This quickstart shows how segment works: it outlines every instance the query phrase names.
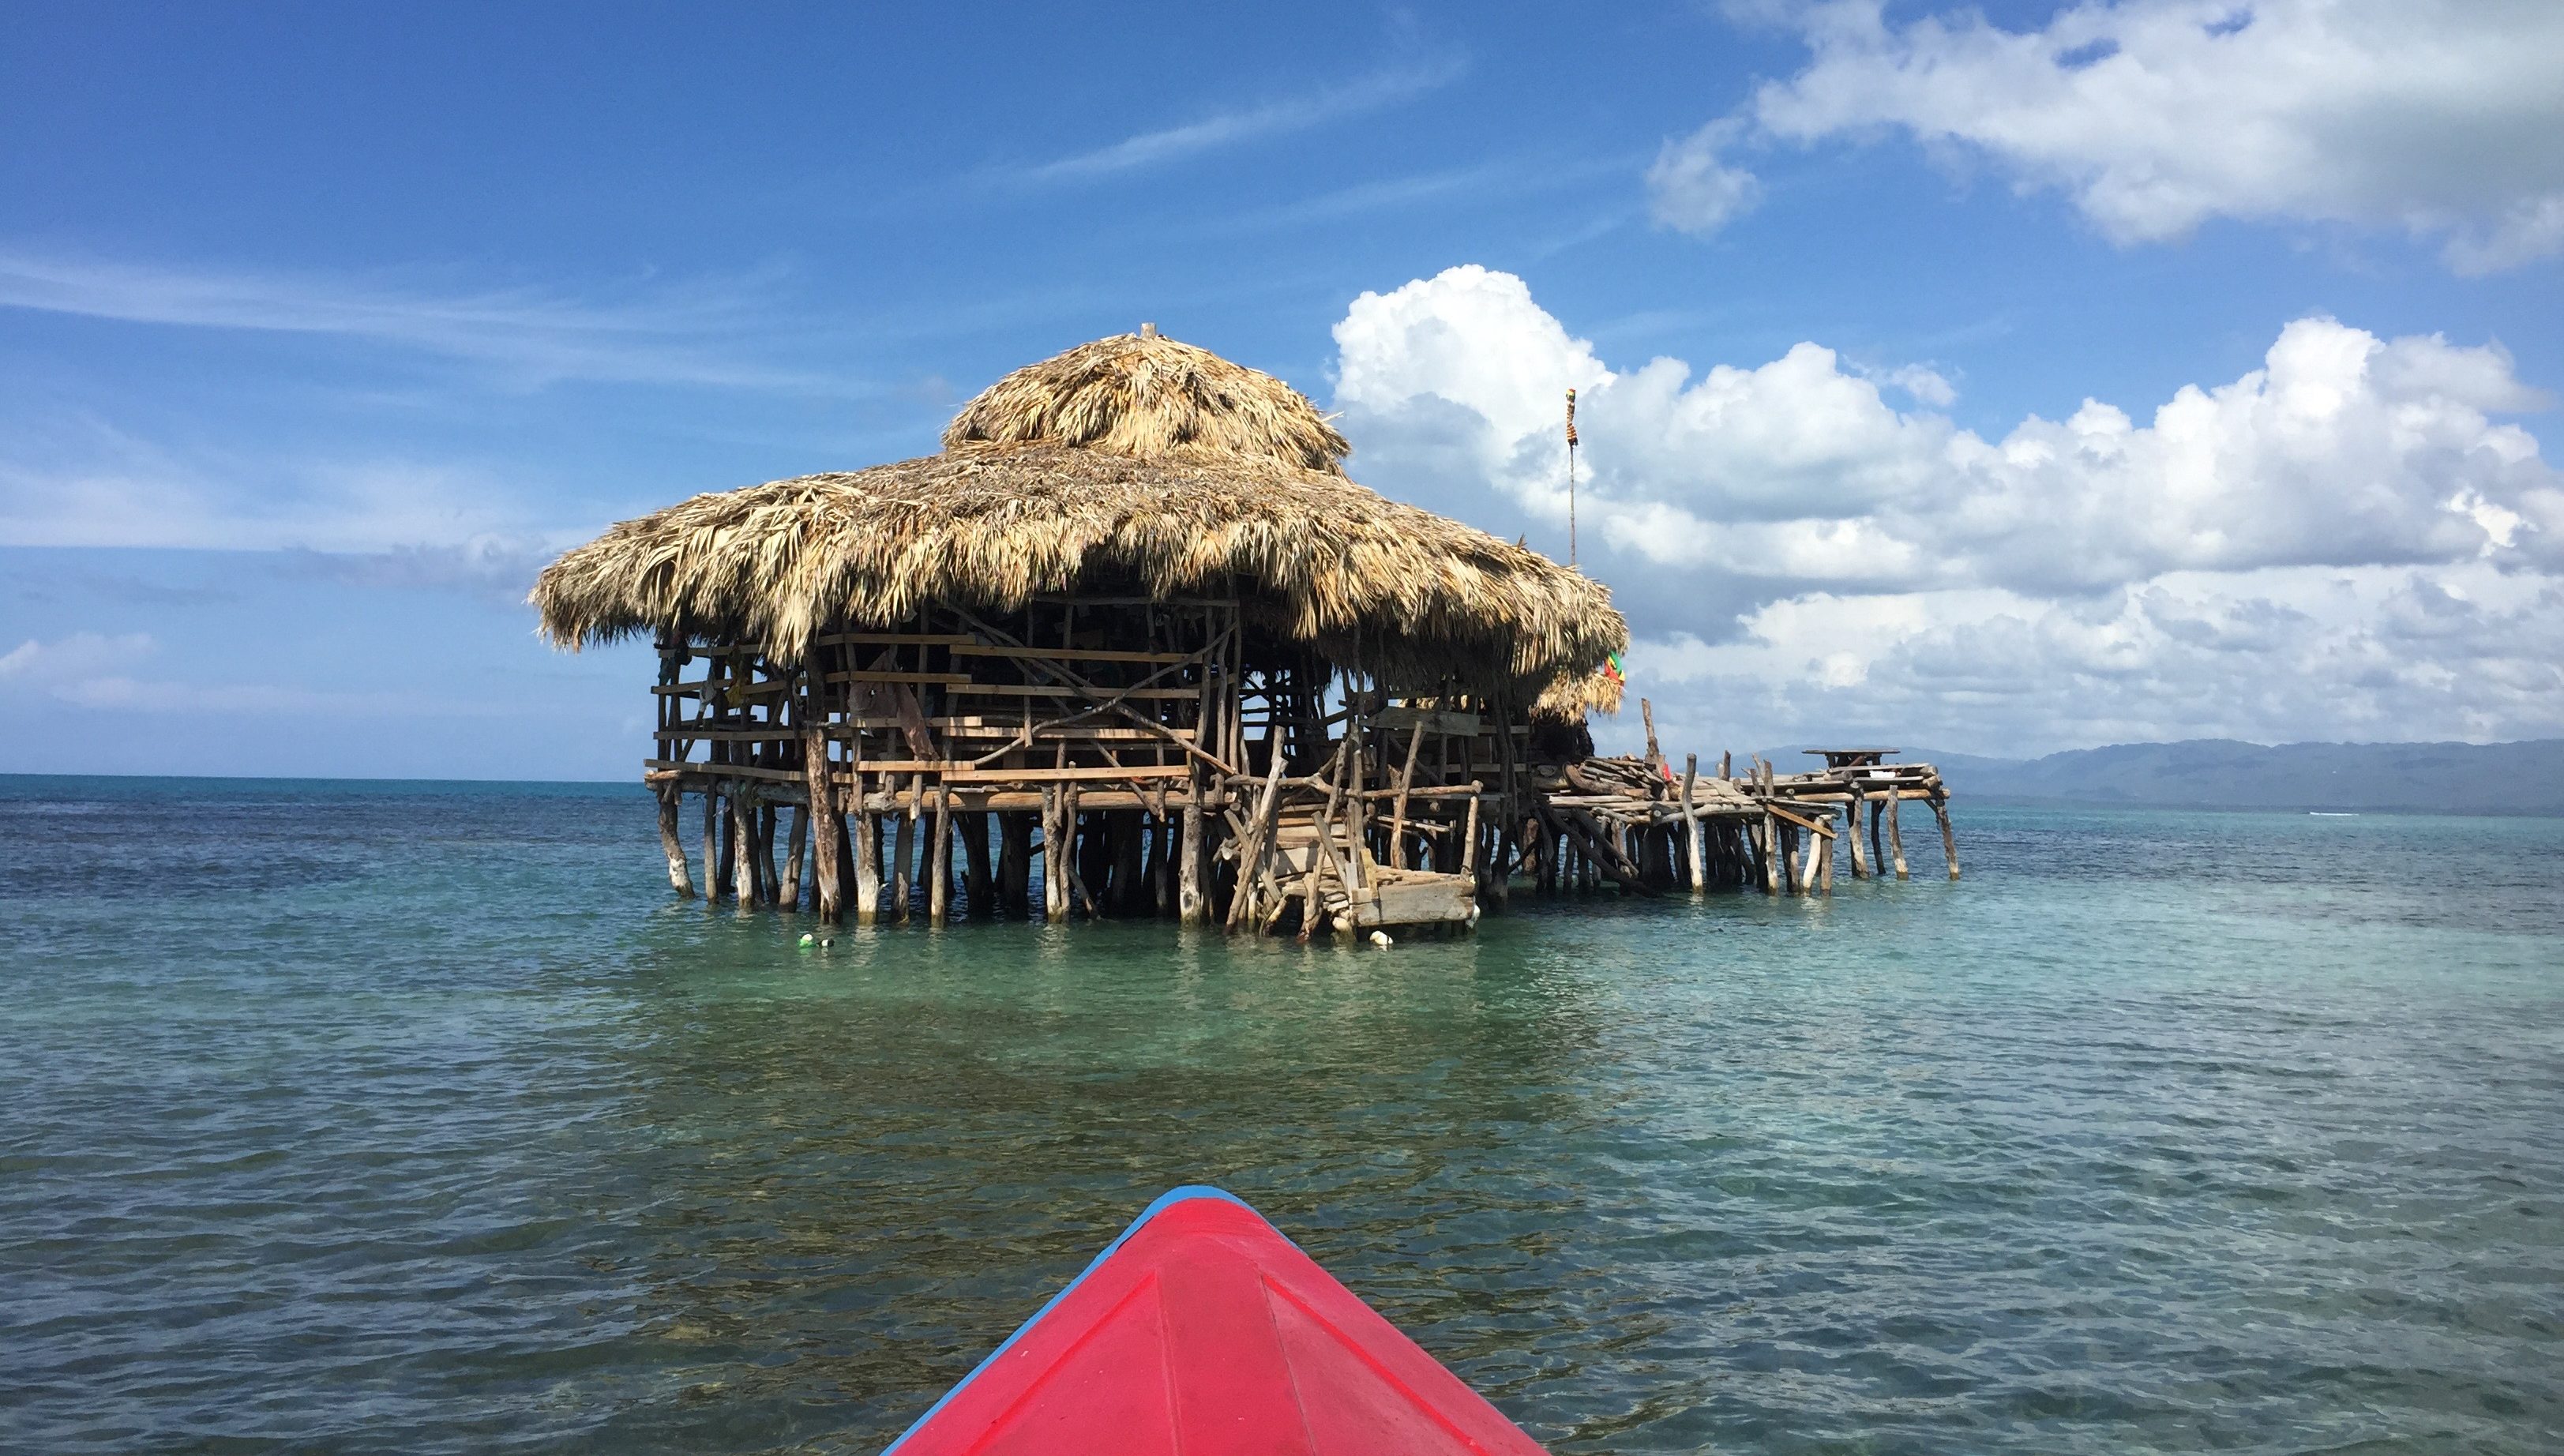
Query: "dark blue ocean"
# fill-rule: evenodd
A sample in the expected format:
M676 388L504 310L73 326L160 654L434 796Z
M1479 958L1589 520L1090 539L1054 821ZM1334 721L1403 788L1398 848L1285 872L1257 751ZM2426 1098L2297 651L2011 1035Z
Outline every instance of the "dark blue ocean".
M13 1452L876 1451L1170 1184L1210 1180L1236 1191L1557 1452L2552 1452L2564 1449L2564 820L2040 811L1958 804L1964 882L1920 841L1913 882L1840 884L1831 900L1522 901L1471 938L1372 948L1231 942L1155 924L856 932L803 951L792 916L712 912L667 898L648 801L636 788L9 778L0 795L0 1448Z

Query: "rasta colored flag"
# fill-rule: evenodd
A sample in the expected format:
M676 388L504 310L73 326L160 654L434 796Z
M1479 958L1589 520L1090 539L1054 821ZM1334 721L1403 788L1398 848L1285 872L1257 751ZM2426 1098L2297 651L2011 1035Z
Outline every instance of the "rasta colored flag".
M1624 665L1620 653L1607 654L1606 661L1602 670L1604 677L1614 683L1625 685Z

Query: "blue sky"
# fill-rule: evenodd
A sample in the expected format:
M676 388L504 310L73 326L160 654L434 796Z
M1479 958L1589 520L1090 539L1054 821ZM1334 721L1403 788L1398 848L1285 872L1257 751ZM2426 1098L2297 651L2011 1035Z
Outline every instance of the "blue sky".
M1565 554L1555 396L1587 390L1581 557L1630 612L1633 679L1687 745L1742 747L1850 734L2016 753L2141 737L2488 738L2564 734L2564 495L2543 443L2564 376L2564 8L2494 4L1795 5L1061 11L1049 8L20 6L0 36L0 770L623 777L635 771L647 667L627 650L560 656L534 642L521 593L549 552L686 494L926 453L958 403L1010 367L1145 320L1291 381L1342 415L1365 483Z

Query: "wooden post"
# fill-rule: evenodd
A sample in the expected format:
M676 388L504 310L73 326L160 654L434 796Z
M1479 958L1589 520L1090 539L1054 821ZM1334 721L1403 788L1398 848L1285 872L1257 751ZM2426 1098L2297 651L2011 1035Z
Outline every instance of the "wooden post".
M1424 721L1420 716L1412 728L1397 784L1389 838L1390 868L1401 870L1406 867L1403 838L1413 775L1424 729Z
M1352 753L1346 774L1349 796L1347 803L1348 821L1346 836L1347 852L1344 858L1342 871L1349 891L1365 884L1363 869L1368 827L1368 800L1365 795L1370 786L1363 718L1356 716L1349 720L1349 734Z
M897 824L891 868L891 913L896 922L904 924L910 919L917 846L916 841L918 820L922 810L923 774L913 775L914 788L910 795L912 801L907 808L894 808Z
M1954 881L1960 879L1960 863L1956 852L1953 828L1946 806L1946 797L1937 794L1928 801L1938 821L1944 846L1949 878Z
M929 924L939 928L948 924L950 907L953 815L951 809L951 789L949 784L938 784L932 828L932 854L929 891Z
M1646 745L1645 760L1651 779L1660 778L1664 761L1653 723L1650 701L1642 697L1641 710Z
M1264 893L1280 784L1284 770L1284 758L1278 736L1270 746L1267 778L1254 815L1247 825L1247 837L1240 845L1237 882L1228 911L1227 928L1231 930L1253 923L1257 903Z
M1887 860L1881 836L1884 813L1884 805L1881 799L1864 796L1867 802L1867 834L1871 861L1876 873L1885 874ZM1892 784L1889 793L1894 792Z
M1822 894L1830 895L1833 879L1835 835L1819 835L1816 849L1817 861L1817 888Z
M1045 921L1052 923L1065 922L1069 912L1068 883L1069 836L1062 823L1061 807L1065 797L1064 786L1056 785L1043 789L1042 853L1045 897Z
M1767 808L1762 819L1759 853L1767 894L1782 895L1783 859L1780 834L1780 821Z
M1203 795L1203 776L1197 765L1190 776L1190 787L1182 809L1178 872L1177 901L1179 924L1198 927L1206 922L1207 910L1202 891L1203 823L1201 800Z
M809 826L809 809L798 806L785 806L791 816L787 840L787 851L778 900L782 908L795 911L799 909Z
M1469 784L1470 789L1463 840L1464 854L1460 874L1475 876L1478 852L1477 837L1480 810L1479 797L1481 782L1473 779Z
M1849 797L1844 805L1843 834L1846 845L1851 876L1856 880L1866 877L1869 868L1862 853L1861 834L1862 808L1866 801L1866 794L1854 779L1848 786Z
M868 926L880 921L883 878L880 826L877 817L866 807L866 788L863 775L857 773L852 790L851 836L854 851L857 924Z
M1684 818L1686 862L1690 889L1697 895L1706 890L1705 838L1701 821L1697 816L1696 783L1698 767L1698 754L1686 754L1686 766L1681 786L1681 801Z
M974 919L989 919L994 909L994 895L990 862L990 815L984 811L969 811L959 814L957 825L964 856L963 891L968 915Z
M1896 878L1901 881L1909 878L1909 868L1902 845L1898 814L1901 791L1891 786L1886 799L1886 816L1888 840L1892 854Z
M720 858L719 853L721 816L718 793L708 781L703 791L703 858L705 882L704 894L708 905L719 902L723 893L723 881L719 871Z
M814 909L823 920L833 925L843 918L839 818L823 726L816 715L805 706L802 723L803 764L808 803L806 811L813 851Z
M752 794L735 788L730 796L731 824L726 848L732 852L735 869L734 898L742 909L752 907L757 903L755 825L755 804Z
M1099 918L1101 913L1097 900L1077 863L1082 840L1101 842L1101 833L1082 835L1079 806L1080 790L1073 781L1064 786L1062 797L1062 819L1068 841L1063 861L1068 879L1068 886L1090 919Z
M671 780L658 787L658 824L672 889L679 898L692 899L694 895L686 855L678 831L679 804L683 794L677 783Z
M1732 781L1733 777L1732 768L1732 752L1723 749L1721 756L1719 773L1722 780Z
M781 807L766 802L760 797L754 818L757 839L756 870L759 877L758 896L760 905L780 905L779 872L774 856L775 829Z

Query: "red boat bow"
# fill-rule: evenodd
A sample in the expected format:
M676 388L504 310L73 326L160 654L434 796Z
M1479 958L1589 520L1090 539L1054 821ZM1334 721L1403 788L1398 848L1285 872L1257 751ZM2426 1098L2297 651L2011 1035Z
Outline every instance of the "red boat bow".
M1078 1277L888 1448L884 1456L1541 1456L1541 1448L1495 1408L1318 1266L1252 1208L1215 1188L1185 1186L1158 1199Z

